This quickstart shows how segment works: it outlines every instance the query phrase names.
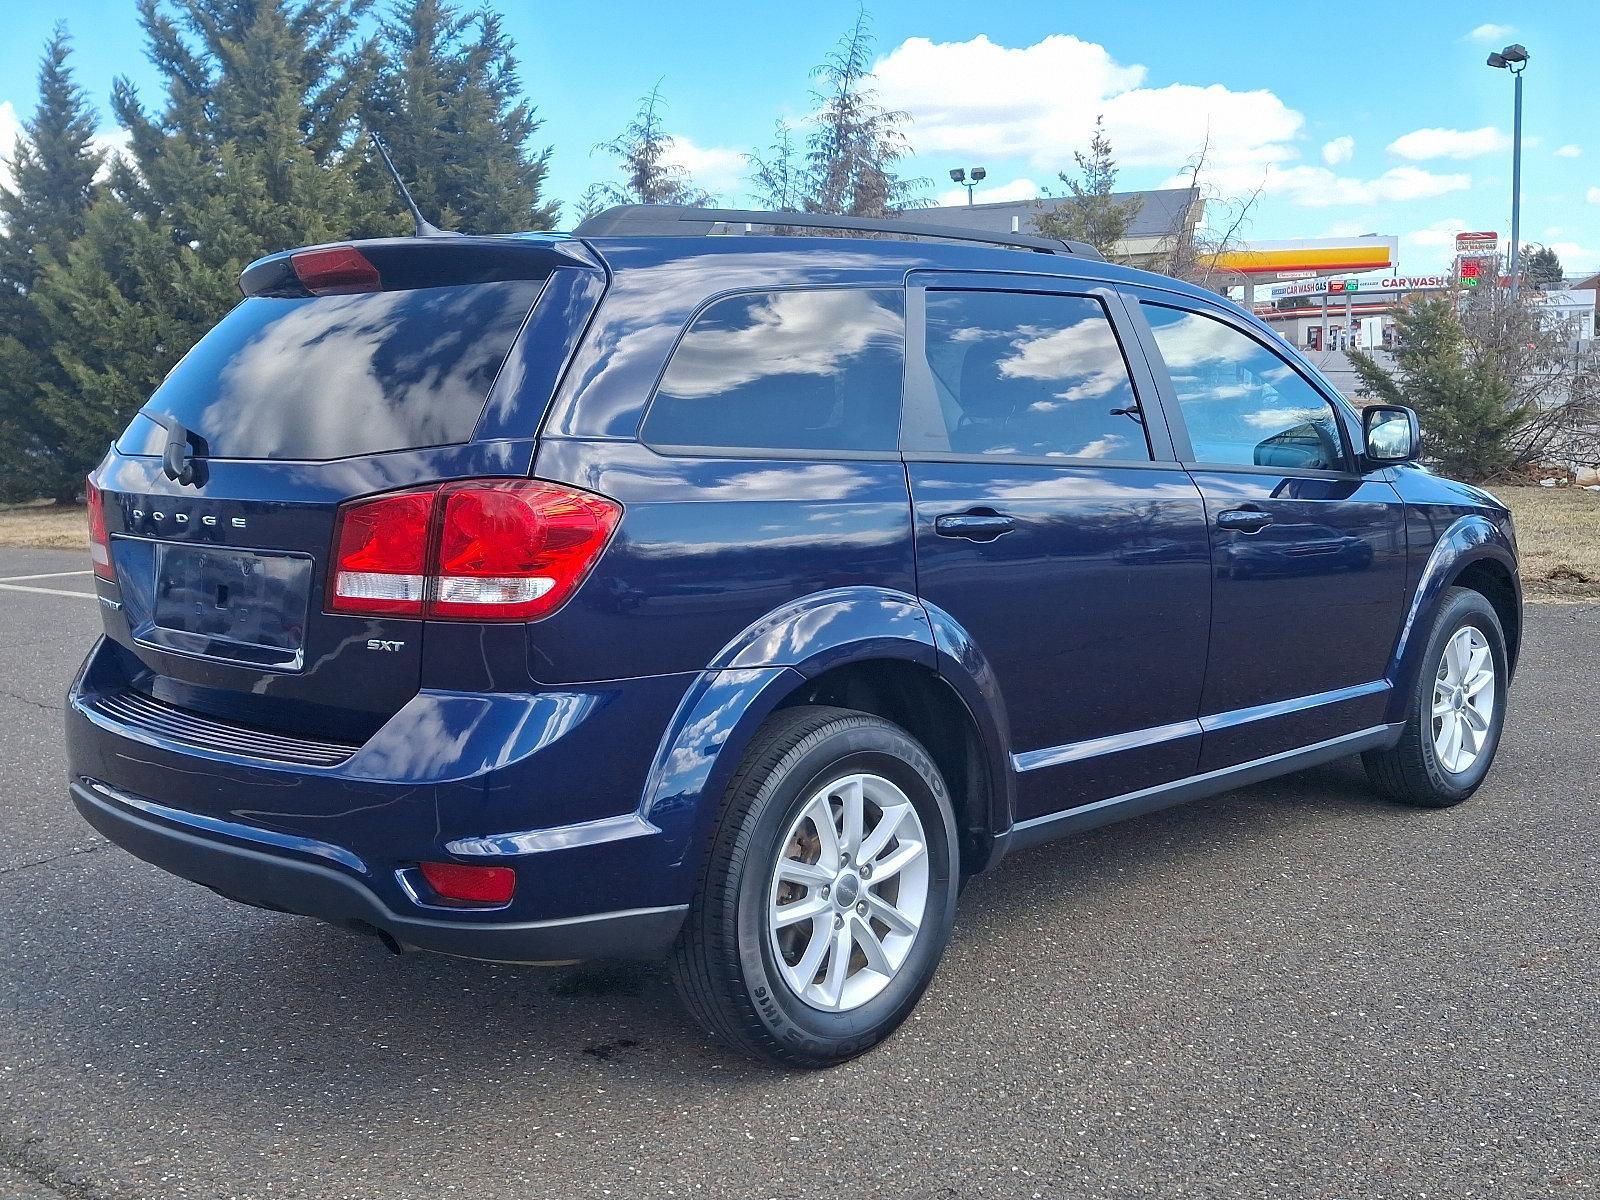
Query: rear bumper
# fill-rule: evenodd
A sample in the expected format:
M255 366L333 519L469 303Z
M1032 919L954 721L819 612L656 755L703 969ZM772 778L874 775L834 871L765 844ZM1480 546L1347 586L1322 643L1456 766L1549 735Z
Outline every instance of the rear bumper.
M184 825L175 810L162 809L163 817L152 814L159 806L90 780L74 779L69 786L72 798L81 815L107 839L154 865L240 901L283 912L304 915L363 932L379 931L401 946L469 958L524 963L597 958L655 959L667 954L688 910L684 905L605 912L541 921L500 922L405 915L392 911L370 889L338 867L287 856L269 843L243 844L235 828L224 841L210 828Z

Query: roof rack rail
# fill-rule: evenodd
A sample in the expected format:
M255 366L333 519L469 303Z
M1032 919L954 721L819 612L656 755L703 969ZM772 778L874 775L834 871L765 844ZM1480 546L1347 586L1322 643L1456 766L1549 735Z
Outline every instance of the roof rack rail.
M762 225L786 228L837 230L842 232L875 233L978 243L1056 254L1066 253L1101 261L1102 255L1087 243L1015 233L1003 233L911 220L846 216L817 213L692 207L688 206L635 204L614 206L585 218L572 233L580 237L637 236L692 236L709 234L715 225Z

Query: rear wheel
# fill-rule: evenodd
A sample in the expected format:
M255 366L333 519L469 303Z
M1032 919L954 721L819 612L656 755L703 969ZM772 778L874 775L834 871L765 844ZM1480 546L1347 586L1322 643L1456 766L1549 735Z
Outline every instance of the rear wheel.
M949 936L958 881L955 823L944 781L926 751L902 729L871 715L812 705L779 712L756 737L730 787L705 873L674 955L673 978L691 1013L709 1032L746 1053L794 1065L824 1067L858 1055L889 1035L908 1015L930 980Z
M1480 592L1455 587L1447 593L1433 627L1400 741L1393 748L1369 752L1362 757L1370 779L1384 794L1400 802L1425 807L1447 807L1464 801L1480 786L1491 765L1503 729L1508 671L1503 631L1494 608Z

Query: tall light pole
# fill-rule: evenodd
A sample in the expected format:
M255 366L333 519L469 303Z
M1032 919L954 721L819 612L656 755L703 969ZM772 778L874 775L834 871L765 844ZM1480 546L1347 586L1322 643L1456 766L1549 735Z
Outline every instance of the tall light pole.
M970 183L968 179L968 169L958 168L949 170L949 177L955 183L966 187L968 196L968 207L974 203L973 194L978 183L985 179L987 173L985 167L972 167L970 171Z
M1488 56L1487 65L1493 68L1509 70L1514 78L1514 111L1510 273L1511 291L1514 299L1519 293L1521 256L1520 235L1520 182L1522 139L1522 75L1530 56L1522 45L1514 44Z

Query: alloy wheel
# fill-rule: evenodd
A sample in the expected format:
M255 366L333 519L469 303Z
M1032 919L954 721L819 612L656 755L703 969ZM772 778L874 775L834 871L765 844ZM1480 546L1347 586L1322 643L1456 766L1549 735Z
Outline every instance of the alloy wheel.
M849 1011L867 1003L888 985L908 958L927 909L930 873L925 831L914 804L896 784L874 773L854 773L828 782L808 798L786 832L773 868L768 894L768 938L781 975L793 994L809 1006L831 1012Z
M1468 770L1482 753L1492 724L1496 699L1494 660L1486 636L1474 626L1466 625L1455 632L1446 644L1435 680L1431 710L1434 750L1440 764L1449 772L1459 774Z

